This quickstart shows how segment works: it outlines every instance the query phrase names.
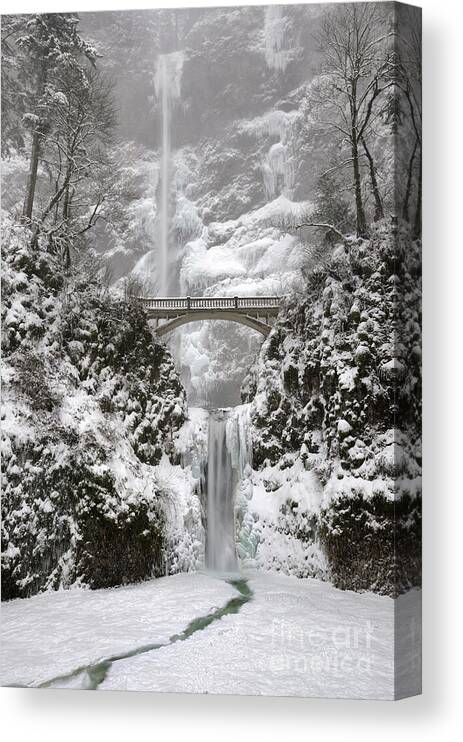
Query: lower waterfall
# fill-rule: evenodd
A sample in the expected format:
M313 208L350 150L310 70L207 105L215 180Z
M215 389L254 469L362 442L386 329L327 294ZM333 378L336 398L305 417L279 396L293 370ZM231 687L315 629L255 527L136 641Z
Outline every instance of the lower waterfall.
M195 544L201 543L202 562L206 568L217 573L236 574L239 570L239 562L244 553L239 541L242 522L243 497L248 499L252 494L251 470L252 454L250 427L250 404L245 404L234 407L212 410L190 407L189 418L184 424L175 441L175 449L179 457L180 468L185 472L184 486L190 487L202 512L202 526L200 535L189 519L180 514L175 538L179 538L178 533L192 528L189 537L184 534L186 543ZM197 562L190 568L197 569Z
M329 568L319 537L317 526L323 500L323 487L313 466L307 467L297 452L288 453L276 464L265 463L261 468L254 468L256 448L253 452L254 436L258 439L252 420L252 405L248 403L233 407L214 410L189 408L190 419L184 424L177 446L201 519L200 529L194 528L188 533L190 522L182 518L185 544L196 544L197 559L187 568L194 570L204 566L213 572L227 576L250 570L276 571L299 577L329 578Z
M218 410L210 413L208 439L208 459L206 485L207 497L206 565L209 569L219 572L235 572L237 568L234 519L234 475L232 463L232 456L227 444L227 425L229 412L225 410Z

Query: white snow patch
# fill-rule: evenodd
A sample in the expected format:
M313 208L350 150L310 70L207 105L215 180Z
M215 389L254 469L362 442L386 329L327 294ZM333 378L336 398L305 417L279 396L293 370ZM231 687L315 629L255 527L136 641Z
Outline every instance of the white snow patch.
M172 635L182 630L194 619L224 605L236 592L229 584L204 574L196 573L187 575L181 574L149 581L137 585L96 591L77 589L46 593L27 599L18 599L2 604L1 643L1 684L34 686L109 656L154 643L167 643Z
M268 575L251 573L248 580L255 596L234 615L227 615L201 632L194 633L188 641L164 647L153 653L115 663L102 686L103 689L153 690L167 692L184 692L259 695L309 696L392 699L394 694L394 602L391 598L365 593L361 594L338 590L329 584L310 579L301 580L281 575ZM398 600L415 605L419 598L419 593L415 591ZM418 639L413 654L407 652L407 659L419 659ZM407 663L404 657L403 670L407 675Z

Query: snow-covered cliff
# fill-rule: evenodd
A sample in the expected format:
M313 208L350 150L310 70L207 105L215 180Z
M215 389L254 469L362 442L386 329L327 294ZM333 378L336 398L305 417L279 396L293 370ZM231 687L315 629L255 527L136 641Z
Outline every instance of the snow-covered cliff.
M368 241L351 239L347 247L339 244L327 261L310 272L305 295L292 297L265 343L243 387L243 399L249 403L253 452L252 467L242 489L253 492L243 522L246 555L263 565L291 573L321 575L343 588L366 589L393 594L418 583L420 574L421 415L420 410L420 246L410 240L407 230L380 225ZM277 542L293 537L295 546L285 546L282 559Z

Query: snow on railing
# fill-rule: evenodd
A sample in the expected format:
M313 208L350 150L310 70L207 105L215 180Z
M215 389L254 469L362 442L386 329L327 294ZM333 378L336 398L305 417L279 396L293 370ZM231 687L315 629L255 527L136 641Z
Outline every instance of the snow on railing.
M282 297L276 296L244 297L173 297L153 298L139 297L138 300L146 309L156 309L160 310L167 309L183 310L220 309L253 309L257 308L268 309L278 308L281 303Z

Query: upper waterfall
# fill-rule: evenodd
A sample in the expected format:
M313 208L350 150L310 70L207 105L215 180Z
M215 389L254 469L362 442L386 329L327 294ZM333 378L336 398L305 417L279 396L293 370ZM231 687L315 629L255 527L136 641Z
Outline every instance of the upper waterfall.
M183 52L178 51L159 55L156 68L154 80L156 97L160 100L161 110L161 149L159 211L159 233L158 256L159 262L158 277L158 295L165 296L169 294L170 282L169 232L170 228L170 189L172 177L171 130L171 122L173 102L179 99L181 94L181 80L183 65Z

